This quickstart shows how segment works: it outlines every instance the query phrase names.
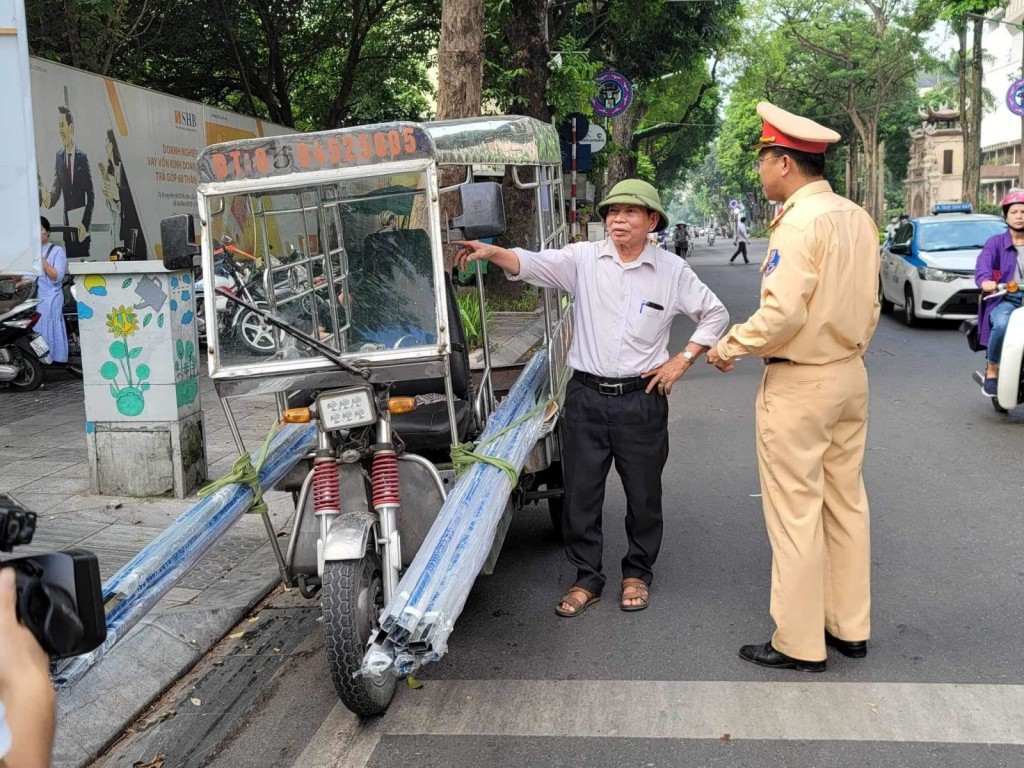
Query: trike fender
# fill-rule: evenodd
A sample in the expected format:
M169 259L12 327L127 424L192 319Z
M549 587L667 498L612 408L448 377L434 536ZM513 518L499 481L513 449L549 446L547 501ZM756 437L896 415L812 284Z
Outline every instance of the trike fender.
M374 528L377 518L372 514L358 511L341 514L331 522L323 547L322 562L329 562L361 559L372 540L375 546Z

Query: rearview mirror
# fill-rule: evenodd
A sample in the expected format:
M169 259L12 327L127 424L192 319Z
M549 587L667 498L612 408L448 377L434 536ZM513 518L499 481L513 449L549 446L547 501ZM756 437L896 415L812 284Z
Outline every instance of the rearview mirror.
M195 242L194 218L188 214L180 214L163 219L160 225L163 262L165 268L169 270L191 270L195 265L195 257L201 253L201 249Z
M910 253L909 243L894 243L889 246L889 251L894 254L901 255L905 255Z
M500 236L505 232L506 224L501 191L501 185L495 182L475 182L462 185L460 191L462 215L451 219L449 226L450 230L459 230L451 233L453 239L475 240Z

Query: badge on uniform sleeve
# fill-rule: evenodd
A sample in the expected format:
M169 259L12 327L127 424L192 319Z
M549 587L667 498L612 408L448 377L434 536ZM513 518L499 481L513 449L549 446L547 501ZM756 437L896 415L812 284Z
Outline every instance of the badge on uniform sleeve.
M764 275L767 276L771 274L777 267L780 261L780 254L777 249L773 249L769 255L764 271Z

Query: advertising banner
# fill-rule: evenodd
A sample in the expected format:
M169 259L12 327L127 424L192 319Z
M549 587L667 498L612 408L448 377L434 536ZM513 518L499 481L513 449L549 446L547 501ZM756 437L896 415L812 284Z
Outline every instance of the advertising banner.
M36 177L32 113L29 94L30 84L28 51L23 0L0 0L0 79L0 167L0 273L19 274L40 274L40 226L34 214Z
M209 144L238 139L293 133L290 129L105 78L32 57L30 61L40 213L51 221L51 239L64 243L69 259L107 260L112 249L120 245L147 259L161 259L159 235L161 219L180 212L196 215L196 157Z

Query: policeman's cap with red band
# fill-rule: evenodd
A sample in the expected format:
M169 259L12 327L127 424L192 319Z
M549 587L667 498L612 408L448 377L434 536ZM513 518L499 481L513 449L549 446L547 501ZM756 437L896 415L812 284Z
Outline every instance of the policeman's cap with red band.
M762 120L762 135L754 149L759 150L775 147L792 149L813 154L823 154L829 145L840 140L840 134L807 118L792 114L766 101L757 103L757 111Z

